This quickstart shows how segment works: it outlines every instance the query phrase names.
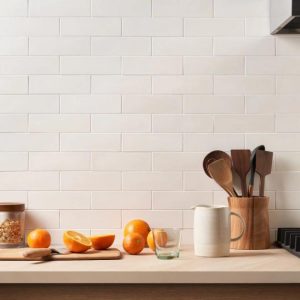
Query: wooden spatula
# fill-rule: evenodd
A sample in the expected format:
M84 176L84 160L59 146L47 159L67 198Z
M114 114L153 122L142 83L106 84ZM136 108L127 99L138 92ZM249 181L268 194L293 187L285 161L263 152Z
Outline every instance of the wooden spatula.
M240 178L241 182L242 197L246 197L248 195L246 178L248 173L250 169L250 158L251 154L250 150L238 149L240 150L231 150L231 155L233 166L234 169Z
M211 176L231 197L236 197L237 195L233 188L232 175L232 171L230 166L228 166L228 165L224 159L220 159L213 162L208 165L208 169Z
M259 175L260 177L259 196L264 196L265 182L265 176L271 173L272 166L273 152L258 150L256 153L256 171Z

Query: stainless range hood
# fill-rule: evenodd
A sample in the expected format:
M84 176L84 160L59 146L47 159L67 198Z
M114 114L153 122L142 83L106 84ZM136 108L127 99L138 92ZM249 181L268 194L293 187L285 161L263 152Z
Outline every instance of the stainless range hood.
M300 34L300 0L270 0L270 24L271 34Z

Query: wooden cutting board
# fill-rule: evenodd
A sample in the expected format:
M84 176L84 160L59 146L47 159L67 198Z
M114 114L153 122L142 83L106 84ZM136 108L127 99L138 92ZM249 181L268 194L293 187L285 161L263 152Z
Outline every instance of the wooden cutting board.
M68 253L52 255L48 260L53 260L57 261L62 260L110 260L121 259L122 256L120 251L115 248L109 248L111 249L96 251L98 250L89 250L84 253ZM0 260L24 261L33 260L41 260L39 259L29 259L23 257L23 253L27 248L18 248L16 249L0 249Z

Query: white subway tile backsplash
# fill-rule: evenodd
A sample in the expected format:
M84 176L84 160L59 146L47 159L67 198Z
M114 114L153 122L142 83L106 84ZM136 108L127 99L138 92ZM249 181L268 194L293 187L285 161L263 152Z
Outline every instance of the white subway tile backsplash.
M187 1L183 0L163 0L165 1L157 0L152 0L153 12L153 16L164 16L171 17L169 16L188 17L211 17L213 14L213 0L201 0L203 1L195 0L191 0Z
M121 18L109 18L105 17L105 18L96 17L92 18L88 17L71 18L67 18L61 18L61 34L68 36L72 35L77 36L81 35L86 36L121 36Z
M182 57L156 56L133 56L131 57L123 57L123 74L127 74L136 75L141 74L141 75L145 74L149 75L156 74L158 75L163 74L182 74L183 70L182 63Z
M93 190L97 191L98 190L120 190L121 186L121 174L118 172L107 172L85 171L66 171L61 173L61 190L73 190L78 191L82 190L86 191Z
M74 170L90 170L90 154L86 152L33 152L29 154L29 169L36 171L53 171Z
M90 0L43 0L42 2L38 0L29 0L29 16L47 16L51 17L52 16L90 16Z
M179 75L181 76L153 76L152 81L152 90L154 94L212 94L213 90L213 80L212 76L197 76L191 75L185 76Z
M151 171L152 163L151 153L143 152L93 152L92 155L92 169L94 170L109 171L107 170L116 171L138 171L147 170Z
M151 55L151 37L92 37L91 44L91 49L92 55L120 56L129 56L134 55L132 56L143 55Z
M122 35L125 36L183 36L183 20L180 18L123 18L122 23Z
M205 38L183 37L154 37L152 40L153 55L170 55L168 56L177 55L175 56L182 55L213 55L213 47L212 38L208 38L204 37Z
M92 209L151 209L151 192L145 191L111 191L103 192L92 192Z
M25 202L28 209L26 233L37 227L49 229L55 242L61 243L62 231L73 228L88 235L115 232L117 242L122 240L122 227L132 218L146 219L152 227L183 227L182 243L192 243L192 205L227 204L227 194L203 172L202 161L207 152L216 149L228 151L233 148L253 148L262 143L274 154L273 172L266 180L266 193L270 198L270 215L273 237L277 226L298 225L300 165L300 101L300 62L299 58L300 40L296 35L270 36L268 0L0 0L0 201Z
M32 55L90 55L90 39L87 37L29 37L29 54Z
M114 57L92 56L64 56L60 58L60 68L61 74L120 74L121 70L121 57Z
M75 93L80 94L88 94L90 91L90 76L86 75L33 75L29 77L29 92L33 94L73 94Z
M112 114L108 115L104 114L99 114L97 115L92 115L91 124L91 131L94 132L104 132L102 133L109 132L151 132L151 115L135 115L131 114L127 115L123 114Z
M198 56L193 56L189 57L184 57L184 74L193 75L201 74L202 75L208 74L215 75L235 75L244 74L245 67L244 62L244 57L240 56L233 57L227 56L213 56L209 57L205 56L202 57Z
M187 36L228 36L228 33L230 33L230 36L244 36L245 27L243 19L239 19L207 18L186 18L184 21L184 35Z
M93 94L149 94L151 91L151 77L147 76L129 76L123 75L125 76L115 75L105 75L101 76L99 75L97 76L92 76L91 85L91 89Z
M119 151L121 144L120 134L109 134L87 133L61 133L60 136L60 146L62 151Z

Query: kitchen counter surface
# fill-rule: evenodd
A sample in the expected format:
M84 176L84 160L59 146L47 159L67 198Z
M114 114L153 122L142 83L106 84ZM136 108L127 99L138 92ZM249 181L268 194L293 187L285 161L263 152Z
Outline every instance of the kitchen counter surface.
M186 283L196 283L200 284L215 283L300 283L300 259L294 256L282 249L276 249L253 251L232 251L231 257L221 258L205 258L195 257L191 248L184 248L179 259L169 260L159 260L147 250L144 254L136 256L124 255L121 260L99 261L56 261L40 262L18 261L0 261L0 282L4 284L7 283Z

